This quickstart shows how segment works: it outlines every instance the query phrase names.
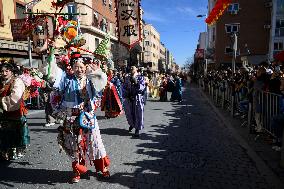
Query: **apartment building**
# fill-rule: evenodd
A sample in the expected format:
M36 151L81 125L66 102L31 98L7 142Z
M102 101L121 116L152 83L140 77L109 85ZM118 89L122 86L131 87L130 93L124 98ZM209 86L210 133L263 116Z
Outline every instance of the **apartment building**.
M144 29L144 38L145 36L144 43L144 55L143 53L144 59L144 65L145 63L147 68L148 67L153 71L158 71L158 64L160 57L160 35L153 25L149 24L145 24Z
M16 63L20 65L29 66L28 51L28 45L27 41L13 41L11 29L10 19L19 19L27 17L24 13L25 11L25 4L31 1L17 0L0 0L0 59L6 59L13 58ZM34 12L38 11L40 12L44 11L45 12L51 12L55 11L51 7L51 1L39 1L33 6L32 11ZM31 54L33 59L32 63L32 67L38 67L40 60L41 62L41 57L34 53Z
M115 56L117 51L118 45L118 40L116 30L116 17L115 4L114 0L77 0L76 3L69 3L66 7L66 11L69 13L86 13L87 15L80 16L81 30L85 39L86 39L86 44L82 47L90 51L94 51L102 40L104 39L106 34L109 33L111 37L111 51L110 58L115 59L114 54Z
M242 61L252 64L256 64L268 58L269 44L270 28L266 27L271 23L271 7L267 5L268 0L233 0L232 2L226 11L214 25L208 27L208 59L212 60L216 63L216 67L224 66L229 68L232 64L233 52L232 48L234 43L233 34L237 33L237 58L236 60L237 66L241 66ZM210 12L216 2L215 0L209 0L208 4L209 12Z
M284 50L284 0L272 0L271 2L267 2L266 6L268 6L272 8L271 15L271 24L266 25L266 27L271 29L270 36L269 56L270 59L273 60L274 55Z
M166 72L166 50L165 43L164 45L161 41L160 46L160 53L159 58L160 56L158 63L158 70L162 72Z

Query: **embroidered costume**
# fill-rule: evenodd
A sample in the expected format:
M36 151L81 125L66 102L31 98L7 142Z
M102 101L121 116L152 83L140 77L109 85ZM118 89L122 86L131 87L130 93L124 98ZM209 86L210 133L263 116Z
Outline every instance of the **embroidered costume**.
M122 96L121 85L120 81L117 76L113 77L109 76L108 79L108 83L103 93L101 108L102 111L105 111L105 117L109 118L113 118L118 116L122 114L123 113Z
M27 146L30 142L29 132L27 123L26 118L27 110L24 103L23 96L25 89L24 82L19 78L15 78L13 75L9 80L0 84L0 109L4 110L0 115L0 151L1 155L5 160L16 159L23 156L23 154Z
M105 150L102 140L97 120L94 112L98 106L97 105L98 99L99 101L98 93L89 79L85 76L80 79L72 75L66 75L60 81L57 93L62 97L59 104L56 109L57 115L63 117L64 121L63 127L59 127L58 141L62 148L73 161L72 166L77 179L80 179L80 174L86 173L87 169L86 166L88 157L90 165L94 165L97 172L106 173L105 168L109 166L110 162Z
M127 76L124 83L123 88L123 92L122 92L124 100L124 108L127 120L130 126L129 130L130 130L135 127L135 131L136 135L139 135L139 131L143 129L144 127L144 99L145 85L145 81L143 76L138 75L136 76Z

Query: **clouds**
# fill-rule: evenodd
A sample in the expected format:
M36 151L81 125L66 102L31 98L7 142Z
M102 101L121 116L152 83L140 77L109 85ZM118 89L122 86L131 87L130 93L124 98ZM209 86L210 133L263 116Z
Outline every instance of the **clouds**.
M166 22L166 21L165 17L156 13L153 13L148 11L144 11L143 19L147 20L149 22L158 22L162 23Z
M201 14L205 14L207 13L207 9L205 7L201 7L195 8L194 9L191 7L177 7L176 10L178 12L184 14L188 16L192 16L196 17L196 16Z

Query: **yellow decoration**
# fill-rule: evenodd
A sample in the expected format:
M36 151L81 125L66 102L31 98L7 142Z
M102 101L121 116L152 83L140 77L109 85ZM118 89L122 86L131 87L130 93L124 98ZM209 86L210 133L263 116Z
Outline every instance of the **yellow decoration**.
M77 35L77 30L75 28L71 27L70 28L69 27L65 33L64 31L64 36L69 40L70 40L74 39Z

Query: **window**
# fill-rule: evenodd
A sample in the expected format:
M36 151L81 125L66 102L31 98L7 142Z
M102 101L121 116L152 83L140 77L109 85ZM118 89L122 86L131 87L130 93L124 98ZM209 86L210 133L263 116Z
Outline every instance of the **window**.
M153 44L153 48L156 48L156 46L157 45Z
M229 46L226 46L225 49L225 54L232 54L233 53L233 49Z
M281 37L284 36L284 20L282 19L277 19L276 22L275 36L277 37Z
M67 11L69 14L73 14L76 13L76 8L74 4L69 4L67 7ZM68 15L68 20L76 20L76 16L74 15Z
M100 26L101 26L100 29L105 32L107 32L107 22L105 18L102 18Z
M26 18L26 15L24 14L25 10L25 6L18 3L16 3L16 18L19 19Z
M99 39L97 38L95 38L95 48L97 48L99 44Z
M93 14L94 14L93 19L93 26L97 27L99 25L99 21L98 12L95 11Z
M155 53L153 53L153 57L156 57Z
M112 13L112 0L109 0L109 9Z
M283 42L275 42L274 45L274 51L279 51L283 50Z
M144 30L144 35L147 36L149 35L149 31L148 30Z
M231 4L230 4L228 8L228 12L230 12L232 14L236 13L236 15L239 10L239 3L233 3Z
M102 0L104 5L106 6L107 3L106 0Z
M225 27L226 33L235 33L239 32L239 29L240 25L238 24L226 24Z
M150 42L149 41L145 41L145 46L150 46Z
M284 14L284 0L277 0L277 4L276 8L277 6L276 11L277 13L275 14L282 15Z

